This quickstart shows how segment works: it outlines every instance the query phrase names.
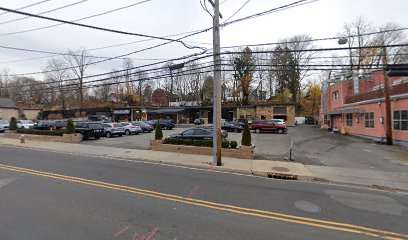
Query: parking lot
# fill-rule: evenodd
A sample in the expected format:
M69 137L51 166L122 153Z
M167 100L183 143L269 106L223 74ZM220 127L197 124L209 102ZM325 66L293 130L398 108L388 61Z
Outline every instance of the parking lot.
M288 151L290 143L290 136L286 134L266 133L258 134L252 133L252 142L256 147L257 158L264 159L270 159L277 155L281 155ZM144 133L137 135L122 136L122 137L105 138L105 137L98 140L91 139L83 142L85 144L104 146L123 148L138 149L149 149L149 143L151 139L154 139L154 132L150 133ZM240 145L242 133L228 132L228 141L236 140L239 146ZM172 130L163 130L163 136L166 137L170 135L176 133L180 133L188 128L176 128Z
M408 171L408 152L406 148L395 146L390 146L380 145L364 139L338 134L329 133L314 126L299 126L289 128L288 134L264 133L258 134L252 133L252 142L255 146L256 150L256 159L283 159L288 156L288 150L293 140L293 156L296 162L313 165L375 169L394 171ZM108 146L112 147L138 149L149 149L149 141L154 138L154 132L135 135L84 141L84 144ZM229 132L228 140L236 140L240 146L241 136L242 133L235 133ZM185 128L177 128L172 130L163 130L164 137L174 133L178 133L187 129Z

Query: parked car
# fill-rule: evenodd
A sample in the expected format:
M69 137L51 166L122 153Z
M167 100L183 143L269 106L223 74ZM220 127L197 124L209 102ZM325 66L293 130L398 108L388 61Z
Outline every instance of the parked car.
M151 125L149 126L155 127L155 126L157 122L157 120L147 120L149 121L145 121L145 123Z
M117 136L122 136L125 134L125 130L123 126L119 123L103 123L104 132L106 137L110 138L116 135Z
M159 120L161 128L164 129L168 130L172 130L175 126L175 125L172 120L171 120L165 119L167 120Z
M241 132L243 131L243 127L241 126L237 126L232 124L228 121L222 121L221 124L221 129L224 130L232 132Z
M287 132L287 128L285 124L279 124L272 120L255 120L251 126L251 130L253 130L257 133L259 133L263 131L268 132L276 132L280 134L286 133Z
M195 126L196 125L200 125L204 124L204 119L200 118L196 119L194 121Z
M104 128L101 123L93 122L74 122L75 129L76 133L81 133L83 137L81 138L84 140L85 140L91 137L98 139L102 136L104 135Z
M0 132L3 132L9 128L9 122L6 120L0 120Z
M176 134L172 134L167 138L178 138L187 139L206 140L212 140L213 133L213 129L205 128L190 128L192 129L188 129L180 133ZM226 131L222 131L222 138L226 138L228 137L228 133Z
M51 120L43 120L36 122L32 127L33 129L42 130L57 130L66 128L67 122L64 120L55 120L57 121Z
M285 125L286 124L283 119L273 119L271 120L278 124L283 125Z
M137 135L143 132L141 128L138 126L133 125L131 122L125 122L120 124L124 127L125 133L127 135L135 134Z
M133 122L132 125L137 126L139 126L141 128L143 132L147 132L149 133L153 131L154 129L154 127L144 122Z
M242 126L243 128L244 124L245 123L240 122L235 120L236 121L230 121L230 123L236 126Z
M20 129L29 129L33 127L34 126L34 122L30 120L17 120L17 127Z
M253 117L249 115L245 118L240 118L234 119L234 121L239 122L241 122L243 124L248 123L250 125L252 124L254 119L253 118Z

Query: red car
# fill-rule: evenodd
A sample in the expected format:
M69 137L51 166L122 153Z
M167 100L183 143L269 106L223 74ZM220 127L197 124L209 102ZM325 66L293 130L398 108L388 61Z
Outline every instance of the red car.
M275 121L271 120L254 120L251 126L251 130L253 130L257 133L260 133L261 131L268 132L276 132L280 134L286 133L287 131L287 126L284 124L277 124Z

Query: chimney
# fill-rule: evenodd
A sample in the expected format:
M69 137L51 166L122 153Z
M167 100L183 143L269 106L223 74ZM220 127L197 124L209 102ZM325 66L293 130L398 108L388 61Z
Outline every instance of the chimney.
M358 75L359 73L358 72L353 70L352 76L353 84L354 94L358 94L359 92L359 75Z

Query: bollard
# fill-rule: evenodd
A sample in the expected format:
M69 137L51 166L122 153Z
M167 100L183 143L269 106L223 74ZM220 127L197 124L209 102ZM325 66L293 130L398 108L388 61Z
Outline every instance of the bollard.
M20 143L25 143L25 139L24 135L21 135L20 138Z

